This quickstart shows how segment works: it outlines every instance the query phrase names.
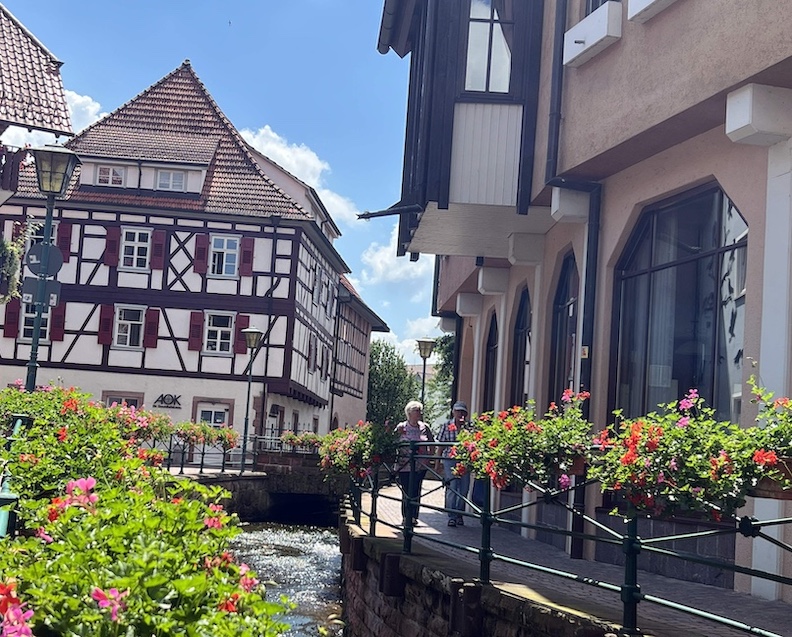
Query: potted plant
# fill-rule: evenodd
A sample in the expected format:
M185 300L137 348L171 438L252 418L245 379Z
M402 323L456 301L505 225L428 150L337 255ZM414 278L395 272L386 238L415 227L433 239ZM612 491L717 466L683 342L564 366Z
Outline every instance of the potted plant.
M731 515L746 503L746 497L763 477L774 473L775 453L767 445L769 439L756 427L744 429L733 423L716 421L713 408L707 407L696 389L691 389L683 399L660 407L658 411L633 419L619 419L619 423L604 429L595 441L602 450L602 455L589 472L589 476L599 480L604 490L611 490L623 496L634 510L660 517L697 512L717 521Z
M369 422L360 421L353 427L335 430L323 437L319 448L320 466L328 477L347 475L353 478L362 479L372 474L375 467L395 460L399 439L394 430L385 426Z
M757 424L760 430L756 436L761 446L761 451L757 451L757 459L761 459L767 468L767 475L763 476L751 490L751 495L776 499L792 499L792 401L787 397L774 398L774 393L758 386L753 376L748 380L753 396L752 402L758 404Z
M456 472L472 470L479 476L488 476L495 488L503 488L515 480L548 484L557 475L560 487L565 488L570 484L570 475L581 472L590 454L592 431L591 424L583 417L582 405L589 396L588 392L575 393L567 389L562 396L560 406L553 402L544 416L538 418L531 403L526 407L516 406L504 411L482 413L474 418L471 429L459 431L457 443L451 452L458 461Z

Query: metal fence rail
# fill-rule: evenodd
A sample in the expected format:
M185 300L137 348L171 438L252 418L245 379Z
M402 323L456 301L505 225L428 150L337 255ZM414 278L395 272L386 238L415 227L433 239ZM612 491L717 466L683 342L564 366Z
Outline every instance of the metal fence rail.
M478 505L469 498L467 493L460 493L467 507L463 515L480 522L481 530L479 545L464 545L432 535L420 535L422 540L464 551L478 557L480 582L490 584L490 567L493 562L501 562L575 581L591 586L619 593L623 608L623 630L626 635L640 635L637 625L639 602L646 602L668 608L750 634L766 637L783 637L778 634L745 623L643 592L639 583L638 556L642 551L718 568L792 586L792 578L741 566L715 558L704 557L688 552L662 548L659 544L682 539L696 539L716 535L737 535L767 541L787 552L792 552L792 547L762 532L765 527L790 524L792 517L762 521L746 516L734 521L734 527L681 534L644 538L638 534L638 514L633 511L621 516L624 520L625 533L619 533L569 504L570 493L592 484L592 480L583 480L563 490L529 482L525 484L539 495L535 501L494 509L489 484L484 490L483 504ZM514 558L494 551L491 540L491 531L494 524L506 527L515 527L620 546L625 558L622 583L616 584L583 577L573 572L560 570ZM383 465L374 469L366 479L351 482L351 502L356 521L360 525L362 517L362 493L370 494L371 509L368 513L370 536L376 536L377 525L381 524L403 532L403 553L410 554L415 533L412 520L409 516L399 525L378 517L377 504L379 497L394 501L407 499L412 507L421 507L438 512L449 513L449 509L420 501L420 497L410 499L399 484L401 499L380 492L384 484L396 483L393 467ZM568 513L606 534L600 535L556 528L545 524L515 521L505 516L536 506L540 503L563 507ZM419 454L415 442L405 446L401 453L410 453L409 466L413 480L419 462L429 465L441 456ZM443 475L430 467L428 472L439 479L439 485L426 493L444 489ZM434 443L437 447L450 446L454 443Z

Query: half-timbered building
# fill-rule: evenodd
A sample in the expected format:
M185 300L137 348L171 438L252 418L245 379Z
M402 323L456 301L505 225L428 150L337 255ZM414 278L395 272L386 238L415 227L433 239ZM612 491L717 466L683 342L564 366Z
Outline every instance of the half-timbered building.
M78 386L107 402L120 401L169 411L176 421L201 420L243 428L249 370L253 397L250 413L250 433L278 436L285 429L326 431L332 421L331 401L339 308L339 276L349 269L331 243L340 233L314 191L250 147L224 115L187 62L67 143L83 162L64 197L56 202L52 239L64 259L56 280L63 286L59 302L45 314L41 335L39 383L57 382ZM1 372L9 383L21 375L30 351L34 308L18 299L6 305L0 346ZM0 211L3 234L9 236L17 222L34 222L44 216L44 201L36 189L33 165L21 170L19 190ZM242 330L257 326L263 333L260 349L248 351ZM362 326L367 343L354 345L366 349L372 323ZM360 418L365 414L365 386L359 400Z

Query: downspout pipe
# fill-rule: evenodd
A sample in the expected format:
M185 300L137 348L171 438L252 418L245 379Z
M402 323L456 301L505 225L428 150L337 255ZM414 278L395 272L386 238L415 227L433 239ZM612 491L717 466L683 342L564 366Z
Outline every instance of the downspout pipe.
M588 349L588 357L581 359L580 388L590 390L592 377L592 357L595 351L593 347L599 243L601 220L602 183L582 180L572 180L558 176L558 169L563 97L564 68L563 63L563 42L566 29L568 0L556 0L552 66L551 75L551 100L548 126L549 132L546 168L546 185L589 193L589 213L586 243L586 256L584 286L585 293L583 307L581 346ZM572 537L570 547L570 558L581 560L584 556L584 541L578 537ZM574 490L574 509L579 512L584 512L586 507L585 488L581 487ZM572 531L581 533L585 530L582 517L576 514L572 519ZM584 417L589 418L590 406L588 401L584 405Z

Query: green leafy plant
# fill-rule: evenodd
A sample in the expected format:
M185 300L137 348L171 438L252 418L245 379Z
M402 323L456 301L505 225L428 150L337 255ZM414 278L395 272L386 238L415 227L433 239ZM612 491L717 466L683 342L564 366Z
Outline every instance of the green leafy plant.
M348 475L355 478L364 478L371 474L375 466L395 461L399 438L392 428L369 422L359 421L356 426L332 431L323 437L319 451L320 457L320 466L327 476L335 476Z
M538 418L531 403L526 407L516 406L501 412L486 412L474 417L471 428L458 432L457 445L452 448L452 455L459 461L455 470L458 474L472 469L478 475L488 477L496 488L503 488L513 481L549 483L554 475L558 476L560 486L565 487L570 483L569 474L576 459L586 460L589 456L592 432L591 424L583 417L582 405L589 396L587 392L577 393L568 390L563 393L560 406L552 403L544 416Z
M322 436L310 431L300 433L290 432L285 432L281 437L282 444L310 450L318 449L321 445L322 441Z
M596 440L603 452L599 460L589 472L589 476L600 480L603 490L610 489L623 496L632 508L659 517L694 512L702 513L717 521L744 506L746 497L762 477L773 473L775 452L767 447L769 439L760 428L754 427L744 429L735 424L715 421L714 410L706 406L696 389L692 389L679 401L661 406L659 410L638 418L624 420L604 430Z
M146 433L160 427L141 411L110 409L73 388L49 387L31 394L15 388L0 391L0 416L8 422L11 414L27 414L32 421L12 436L10 430L0 434L0 463L10 473L13 491L19 494L19 535L0 539L0 634L52 637L72 635L113 636L119 635L274 636L285 631L284 617L291 605L285 600L266 600L266 591L246 565L236 563L228 548L230 539L239 532L237 516L228 513L222 504L230 495L221 489L178 478L157 467L159 452L139 446Z
M15 222L14 238L10 240L0 237L0 281L5 289L5 293L0 296L0 303L6 303L12 299L19 297L19 289L21 269L21 261L29 231L28 226Z

